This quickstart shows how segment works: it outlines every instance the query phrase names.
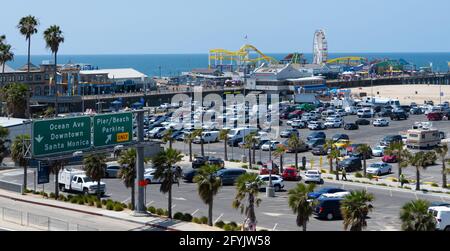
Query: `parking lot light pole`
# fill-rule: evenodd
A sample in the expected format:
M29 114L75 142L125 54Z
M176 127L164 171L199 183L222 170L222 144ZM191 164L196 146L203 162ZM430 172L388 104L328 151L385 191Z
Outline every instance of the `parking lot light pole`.
M144 179L144 144L143 146L144 140L144 128L143 124L144 120L144 109L137 112L137 151L136 161L137 173L137 179L136 179L138 190L137 202L135 207L134 216L142 216L146 215L146 210L144 202L144 198L145 194L144 187L141 183Z

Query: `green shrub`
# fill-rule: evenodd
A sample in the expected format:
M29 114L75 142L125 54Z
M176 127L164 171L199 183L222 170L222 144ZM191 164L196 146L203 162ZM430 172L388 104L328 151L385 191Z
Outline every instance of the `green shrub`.
M162 215L166 216L169 216L169 212L166 208L166 210L164 210L164 214Z
M193 223L201 224L200 219L196 217L195 216L192 220Z
M248 169L248 165L244 164L241 166L243 169Z
M236 227L232 230L235 231L242 231L242 225L240 225Z
M96 207L98 208L102 208L102 202L100 201L96 201Z
M328 173L327 172L327 170L323 169L320 170L322 174Z
M130 203L132 202L128 203L127 207L128 209L132 209L133 207L132 203Z
M84 205L85 203L83 198L79 198L78 201L79 206L80 205Z
M165 209L159 208L157 209L156 210L156 214L160 216L164 215L164 210Z
M106 204L106 209L109 210L113 210L114 208L114 203L111 202L113 201L108 201Z
M24 193L32 193L32 190L30 189L25 189Z
M70 199L70 203L74 204L78 203L78 198L77 197L73 197Z
M387 186L387 184L383 183L381 183L377 185L381 186Z
M147 212L148 211L153 214L157 213L156 212L156 208L152 206L151 206L147 208Z
M208 222L208 218L204 216L203 216L200 218L200 222L203 224L207 224Z
M404 189L411 190L411 188L406 186L405 185Z
M37 191L33 191L32 193L36 195L39 194L41 194Z
M429 190L427 189L421 189L421 191L425 192L429 192Z
M62 194L61 193L58 197L58 200L62 201L66 201L67 198Z
M116 203L114 206L114 211L123 211L123 207L121 203Z
M101 201L102 205L106 205L107 203L107 201L105 200L103 200Z
M234 227L228 224L226 224L223 226L223 230L228 231L233 231L234 228L232 228Z
M182 215L184 214L180 212L176 212L173 216L174 219L178 220L182 220L184 215Z
M440 186L436 183L432 183L431 186L434 187L438 187Z
M238 226L236 222L232 221L229 223L228 224L234 228L236 228Z
M94 201L93 200L89 200L88 205L90 206L94 206Z
M216 221L215 226L219 228L223 228L225 224L222 220L221 220L217 222Z
M361 178L364 176L359 172L357 172L357 174L356 172L354 176L357 178Z
M193 218L194 217L190 214L188 213L184 213L186 214L182 215L182 220L187 222L191 222Z
M374 179L373 178L373 174L370 174L370 173L365 176L370 180Z

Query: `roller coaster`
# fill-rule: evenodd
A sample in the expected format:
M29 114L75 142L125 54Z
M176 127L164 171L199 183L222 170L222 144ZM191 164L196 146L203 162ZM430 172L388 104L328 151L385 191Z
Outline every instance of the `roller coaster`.
M236 51L232 51L224 49L211 49L209 52L209 58L208 56L209 64L209 68L222 68L220 69L226 68L232 71L237 69L241 69L247 67L256 67L260 65L264 62L271 64L278 64L279 62L274 58L266 55L259 50L255 46L248 44L246 44Z
M342 57L328 60L326 63L328 64L354 66L358 66L363 64L365 65L368 63L368 59L363 57L354 56L350 56L348 57Z

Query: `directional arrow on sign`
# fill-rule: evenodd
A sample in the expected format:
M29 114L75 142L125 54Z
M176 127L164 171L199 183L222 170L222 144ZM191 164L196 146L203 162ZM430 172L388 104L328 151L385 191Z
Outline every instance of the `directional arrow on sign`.
M107 140L106 138L105 144L108 144L112 139L112 135L110 134L108 135L107 136Z
M40 142L45 138L43 137L39 134L37 138L36 136L35 138L38 143L42 143Z

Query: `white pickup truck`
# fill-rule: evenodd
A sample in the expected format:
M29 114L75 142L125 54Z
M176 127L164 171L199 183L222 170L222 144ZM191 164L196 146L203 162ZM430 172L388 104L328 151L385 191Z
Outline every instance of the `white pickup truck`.
M59 179L58 183L61 191L64 192L81 192L85 194L96 194L98 185L96 181L92 181L89 177L87 177L84 171L78 170L69 169L65 169L60 172L58 177ZM100 181L100 190L102 195L105 194L106 188L106 184Z

